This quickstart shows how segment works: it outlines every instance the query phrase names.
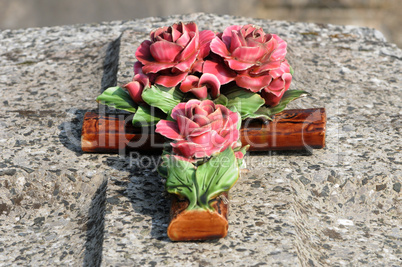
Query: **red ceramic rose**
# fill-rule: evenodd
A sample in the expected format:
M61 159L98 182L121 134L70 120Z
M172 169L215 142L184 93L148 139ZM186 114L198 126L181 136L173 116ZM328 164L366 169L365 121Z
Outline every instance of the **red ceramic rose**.
M227 28L212 40L210 46L211 50L214 54L215 58L204 63L203 72L214 74L219 80L222 85L230 82L235 81L238 86L245 88L253 92L261 92L265 100L267 105L273 106L277 105L284 92L289 88L292 77L290 73L290 68L285 58L287 43L274 34L265 34L262 28L251 25L241 26L235 25Z
M172 111L171 116L175 121L161 120L156 126L156 132L170 139L176 140L170 144L172 145L174 154L189 159L194 159L208 157L212 155L223 151L229 147L234 148L238 146L239 132L238 128L239 118L238 113L231 111L223 105L215 104L210 100L206 100L202 101L193 99L185 103L179 103Z
M203 59L209 54L210 50L209 46L210 42L216 35L211 31L206 30L199 32L197 26L193 21L189 23L178 23L168 27L161 27L151 32L150 37L151 40L147 40L141 43L135 54L139 62L135 64L135 74L141 72L149 77L152 83L158 84L167 87L173 87L177 85L181 82L191 73L202 70Z
M124 86L124 87L128 92L133 100L137 103L142 103L144 102L141 95L145 87L149 87L151 85L148 77L142 73L140 72L134 76L133 81L125 85Z

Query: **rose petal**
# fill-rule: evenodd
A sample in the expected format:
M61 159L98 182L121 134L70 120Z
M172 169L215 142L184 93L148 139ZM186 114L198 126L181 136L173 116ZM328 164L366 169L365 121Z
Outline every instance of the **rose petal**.
M184 102L182 102L178 104L172 109L171 116L174 120L177 120L177 117L178 115L185 116L185 107L186 103Z
M150 36L152 41L155 41L157 37L163 35L163 33L168 31L170 27L164 26L166 27L161 27L156 29L152 31L151 30Z
M218 133L222 135L220 136L225 136L229 133L233 131L238 131L237 128L238 120L239 118L237 113L233 112L231 112L227 118L226 116L226 119L221 131Z
M204 62L203 71L205 73L209 73L215 75L218 79L221 85L226 84L234 80L236 76L236 73L226 66L223 62L221 63L214 61L212 61L208 60Z
M179 131L180 134L185 137L189 135L194 129L198 128L203 125L196 124L198 123L195 121L193 121L186 117L181 115L177 115L179 116L176 116L177 120L177 123Z
M285 91L286 90L279 91L281 92L276 92L276 94L274 94L270 91L269 90L264 88L265 89L261 91L261 95L264 99L265 100L265 104L272 107L277 106L280 101Z
M195 95L197 99L206 99L208 95L208 90L206 86L202 86L197 88L193 88L189 91Z
M281 76L285 73L290 73L290 67L287 61L285 59L285 61L281 63L280 67L276 68L272 70L271 69L269 73L274 79Z
M157 123L155 132L160 134L170 139L177 140L182 140L184 139L182 135L180 135L178 126L176 122L169 121L165 120L161 120Z
M186 32L196 32L194 33L198 34L198 27L196 23L194 22L190 22L186 24L183 24L184 28L183 26L183 33Z
M192 120L193 118L193 121L197 123L201 127L210 123L210 119L206 116L198 114L194 114Z
M216 110L208 115L208 118L212 121L219 120L223 120L223 117L222 112L220 108L216 108Z
M212 121L212 122L206 126L209 126L210 130L216 131L216 132L220 131L221 127L222 129L223 124L223 120L214 120L216 121Z
M195 32L191 32L189 33L191 40L190 38L190 42L187 45L175 59L176 62L180 62L185 60L189 58L191 56L195 54L198 55L199 36L194 33Z
M267 34L265 37L266 42L265 40L264 44L267 49L271 54L278 46L278 40L275 38L274 38L272 34Z
M255 64L256 63L243 62L233 58L227 58L229 59L225 59L225 60L230 68L231 69L237 71L241 71L246 70L254 66Z
M232 131L228 131L224 133L222 132L220 132L220 134L226 141L227 139L227 143L224 144L228 146L231 144L231 143L237 141L239 139L239 135L240 135L238 130L234 130Z
M193 111L195 106L199 105L199 104L201 101L197 99L191 99L185 103L185 116L192 120L193 120Z
M276 35L272 33L272 37L278 42L278 45L273 53L271 54L270 59L274 61L280 60L280 61L284 60L287 52L286 50L287 46L287 43Z
M208 114L212 113L215 109L215 105L213 101L211 100L205 100L200 103L200 107L205 110Z
M258 92L259 91L270 83L272 79L270 75L264 75L260 76L252 77L246 74L242 75L238 75L235 80L237 85L244 88L248 89L254 92Z
M245 41L247 42L246 46L249 47L259 47L264 50L264 51L263 55L269 52L269 51L266 46L264 42L263 44L260 40L259 42L258 39L254 38L249 38Z
M241 25L231 25L224 30L222 35L221 38L228 48L229 47L230 47L231 40L232 36L232 32L235 31L235 32L239 31L242 27Z
M193 110L193 114L196 115L208 116L208 112L203 109L198 105L195 105Z
M207 86L210 90L212 98L216 98L219 96L220 92L220 83L218 79L215 75L208 73L204 73L201 77L199 81L199 85L202 86Z
M185 32L174 42L179 45L183 48L188 44L190 40L190 36L188 32Z
M185 93L189 91L193 88L196 87L198 87L198 83L199 79L197 76L192 75L188 75L182 82L180 86L180 90Z
M142 69L143 65L140 61L137 61L134 65L134 74L143 74L143 73Z
M210 124L206 125L205 126L194 129L188 136L189 137L199 136L200 135L210 131L211 129L211 128Z
M149 61L144 63L145 64L142 68L142 70L145 74L156 73L162 70L168 69L171 68L177 64L175 63L167 63L153 62Z
M270 106L276 106L280 101L283 95L288 89L289 88L291 83L292 77L290 73L286 73L282 75L282 77L275 79L275 81L279 80L278 84L274 84L274 86L278 86L279 90L273 90L273 88L271 88L271 85L261 91L261 95L264 99L266 104ZM284 86L281 88L279 87Z
M282 78L285 82L285 89L288 90L289 88L293 77L292 76L290 73L286 73L282 75Z
M218 134L216 131L211 131L211 135L210 138L209 143L213 144L213 146L217 148L218 151L222 151L221 150L227 141L227 139Z
M255 46L257 47L239 47L235 49L232 53L232 56L238 60L238 61L256 64L259 59L267 52L264 48L260 46ZM232 66L231 67L233 70Z
M163 40L154 43L150 45L150 52L153 58L158 62L169 63L174 62L177 56L182 51L183 47L177 44Z
M153 43L149 40L144 40L137 49L135 53L135 55L137 59L138 60L144 64L145 64L148 62L153 60L152 56L150 52L150 45Z
M223 41L220 38L216 37L211 41L210 46L210 48L212 52L219 55L224 58L230 58L230 53L227 48L227 47Z
M126 88L129 93L131 97L136 103L140 103L144 102L141 96L144 88L149 86L150 85L149 78L145 75L141 73L142 74L136 74L133 79L133 81L123 86Z
M173 39L171 33L167 32L163 32L161 36L163 40L170 41L168 42L173 42Z
M182 36L182 32L178 30L177 29L177 28L173 26L171 27L170 28L172 36L173 42L176 42L177 39L180 38L181 34Z
M138 74L134 75L133 80L133 81L137 81L139 82L145 87L150 85L149 82L149 77L147 75L140 73L142 74Z
M281 62L279 61L271 61L266 63L265 63L260 66L255 67L251 70L250 68L249 73L255 75L261 74L264 72L277 69L281 66Z
M198 58L202 59L209 55L210 51L210 43L215 36L215 33L212 31L208 30L204 30L200 32L199 33L199 46L200 44Z
M247 24L249 25L244 25L241 29L242 34L246 37L252 38L253 37L253 33L258 29L261 29L251 24Z
M177 69L182 72L189 72L197 57L198 53L193 53L191 56L186 59L175 65L174 68Z
M285 85L285 81L280 77L280 78L273 79L269 85L268 84L267 89L273 93L273 94L277 94L277 92L279 92L284 89Z
M203 134L195 136L188 137L188 141L189 140L194 143L204 146L206 149L209 145L210 147L211 139L213 133L212 131L208 131Z
M154 82L157 84L162 85L166 87L173 87L175 86L184 80L188 73L184 72L183 73L179 73L174 75L161 75L157 76Z
M187 141L183 140L175 143L170 143L172 146L174 154L175 153L183 156L189 158L193 157L196 154L204 155L206 154L202 145L197 144Z
M193 73L198 72L202 72L202 70L204 62L202 59L197 59L199 60L196 60L191 68L191 72ZM199 54L197 57L199 58Z
M267 40L264 44L268 52L267 53L262 59L261 57L261 62L267 63L268 62L273 61L277 61L270 58L272 57L270 57L275 50L278 46L278 43L276 39L270 34L269 34L267 35L266 35L265 39L267 39Z
M134 101L134 102L139 103L140 103L144 102L141 96L144 88L143 84L137 81L133 81L123 86L125 88L126 88L129 94Z
M232 31L232 35L230 45L230 51L234 51L235 49L239 47L244 46L246 45L246 41L241 33L237 31Z
M218 108L221 110L222 114L223 117L225 118L229 116L229 114L234 113L231 111L226 107L220 104L216 104L218 105L215 105L215 109L219 109Z

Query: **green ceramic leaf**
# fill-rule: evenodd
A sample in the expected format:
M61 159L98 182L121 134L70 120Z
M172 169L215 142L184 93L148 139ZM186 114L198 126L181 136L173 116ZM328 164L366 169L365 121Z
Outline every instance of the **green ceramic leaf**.
M311 95L311 94L305 91L301 90L289 90L285 92L285 93L277 106L273 107L263 107L259 109L256 113L257 114L264 114L268 116L271 116L280 112L284 110L289 103L290 102L299 98Z
M259 94L251 92L252 91L245 90L239 87L235 86L229 91L225 94L228 100L227 106L230 108L235 108L240 114L243 120L247 115L255 113L265 102L263 98Z
M189 201L188 210L193 209L197 207L197 193L194 181L195 181L196 170L193 164L189 162L177 159L173 156L168 155L163 157L162 168L158 171L162 171L161 175L165 174L163 168L167 168L167 173L166 190L170 193L177 194L186 197Z
M293 77L294 71L294 69L289 65L290 71L290 73Z
M165 114L159 110L153 107L145 106L138 106L137 110L133 118L132 122L134 126L142 126L142 127L146 126L150 126L154 125L162 119L166 118L166 114Z
M221 104L219 105L227 106L228 102L228 101L227 97L221 94L220 96L219 94L219 97L212 101L216 104Z
M134 113L135 113L137 108L137 104L134 102L130 96L123 88L119 87L111 87L107 89L102 93L102 94L97 97L96 101L114 108L128 111Z
M239 175L239 170L234 152L231 147L213 157L205 163L199 166L196 172L196 187L198 192L197 196L198 204L203 208L208 209L212 209L208 203L212 198L225 191L228 191L234 184L237 180Z
M266 107L262 107L253 114L249 114L242 119L255 119L268 120L272 120L272 118L271 117L267 115L262 112L260 113L262 114L258 113Z
M151 106L157 107L161 110L166 113L170 112L178 103L180 103L184 96L182 92L174 87L173 88L169 88L162 86L158 85L154 85L148 88L145 88L141 96L145 102Z

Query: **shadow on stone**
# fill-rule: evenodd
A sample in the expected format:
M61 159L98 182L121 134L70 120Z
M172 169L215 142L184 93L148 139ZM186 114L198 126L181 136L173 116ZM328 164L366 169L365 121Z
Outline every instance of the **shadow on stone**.
M156 170L160 156L152 155L135 154L135 157L130 157L130 155L118 155L107 159L105 163L109 166L116 169L129 172L128 179L110 180L110 187L114 186L116 194L116 199L123 196L129 200L135 213L130 215L133 219L132 224L139 223L150 218L152 219L150 233L152 238L163 241L169 241L167 234L167 227L169 220L170 200L164 194L164 183ZM118 205L121 203L115 203Z
M103 65L103 70L104 70L101 82L101 87L100 92L102 92L108 88L109 87L111 87L116 86L117 82L117 76L119 60L120 49L121 39L122 33L118 38L111 42L109 44L106 51L105 58Z
M104 226L105 209L106 193L107 185L108 181L106 177L105 177L102 183L97 190L92 200L88 215L88 220L86 224L86 235L85 252L83 266L100 266L102 261L102 256L104 233Z
M73 109L67 110L67 120L58 126L59 131L59 141L67 148L72 151L76 153L77 156L81 156L83 153L81 147L81 135L83 120L85 114L88 110L77 109L71 108Z

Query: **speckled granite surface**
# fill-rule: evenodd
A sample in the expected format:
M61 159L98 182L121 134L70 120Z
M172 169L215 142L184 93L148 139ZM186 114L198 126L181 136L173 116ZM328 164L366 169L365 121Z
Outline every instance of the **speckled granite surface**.
M5 31L0 32L0 219L0 265L138 266L227 265L242 266L400 266L402 262L402 162L401 143L402 51L384 40L381 33L365 28L285 22L203 14L193 14L166 18L152 18L125 22ZM253 23L279 35L288 42L288 58L296 73L290 89L303 89L312 93L313 97L297 101L292 107L325 107L327 112L327 148L320 150L295 152L255 153L248 156L246 169L230 194L229 234L226 238L207 242L172 243L166 236L169 203L163 194L163 183L154 170L152 162L158 159L135 154L130 157L108 154L83 154L79 148L80 127L84 112L98 108L95 99L101 89L115 83L122 84L131 80L135 49L153 28L174 23L180 20L195 20L201 29L221 30L231 24Z

